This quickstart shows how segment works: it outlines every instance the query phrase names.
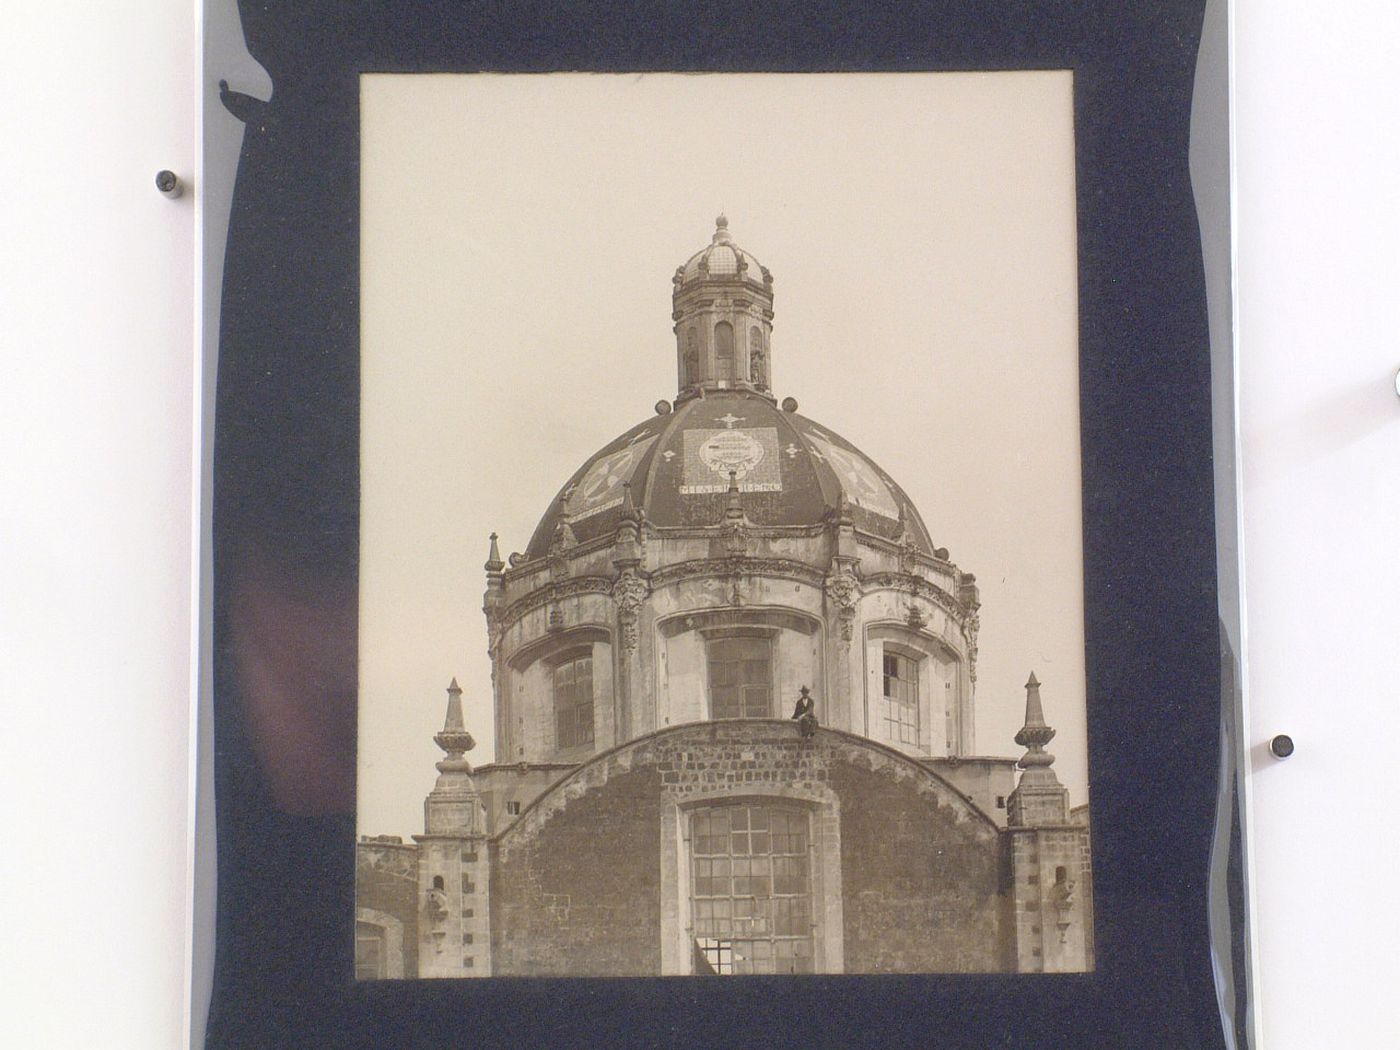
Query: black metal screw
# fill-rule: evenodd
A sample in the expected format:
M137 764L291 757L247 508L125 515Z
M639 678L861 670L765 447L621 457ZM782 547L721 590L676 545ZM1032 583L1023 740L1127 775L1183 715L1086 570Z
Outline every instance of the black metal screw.
M179 178L172 170L164 169L156 174L155 181L157 189L164 195L172 199L180 197L182 191L182 186Z
M1294 753L1295 746L1291 737L1285 734L1280 734L1273 737L1269 744L1269 750L1276 759L1286 759Z

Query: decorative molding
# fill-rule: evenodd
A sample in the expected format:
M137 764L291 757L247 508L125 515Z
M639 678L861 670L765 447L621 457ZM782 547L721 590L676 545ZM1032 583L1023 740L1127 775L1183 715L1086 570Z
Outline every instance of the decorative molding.
M731 520L725 522L721 527L723 531L723 543L726 554L731 559L742 557L748 547L748 530L744 521L740 520Z
M425 930L431 934L436 953L440 954L443 949L446 923L449 915L446 896L443 890L432 888L426 892L421 913Z
M671 638L688 631L719 632L735 629L789 630L809 636L815 635L821 627L820 619L809 614L788 608L751 606L743 609L704 609L673 614L658 623L658 629L664 638Z
M612 596L617 605L621 646L624 654L629 655L637 651L639 630L638 625L640 609L650 592L647 582L635 568L629 567L622 570L612 587Z
M514 625L525 615L543 606L568 598L589 594L611 595L614 580L608 577L596 576L579 576L555 580L523 596L508 606L500 618L502 630Z
M977 675L976 664L978 652L978 634L980 627L980 615L975 609L963 622L963 633L967 643L967 664L970 681L975 686Z
M609 644L612 639L612 634L608 627L598 624L588 623L566 628L560 631L550 632L533 639L506 655L506 664L514 671L519 672L539 660L554 660L567 651L600 643Z
M840 562L824 580L824 587L826 595L836 610L842 640L847 643L852 641L856 608L861 594L861 583L848 564Z
M789 579L816 587L821 586L824 578L820 571L795 559L740 557L722 559L695 559L670 565L653 572L650 577L652 589L689 580L731 576L740 573L751 576L765 576Z
M939 548L931 554L923 549L912 530L907 530L903 543L899 537L892 539L856 526L854 533L858 543L873 550L894 556L900 560L900 571L912 571L924 569L942 574L951 574L956 577L961 572L947 556L946 548ZM907 560L913 569L904 567Z
M494 659L504 631L503 619L495 610L493 606L488 604L484 610L486 617L488 633L488 642L487 655Z
M897 573L886 572L873 574L864 578L863 583L867 592L879 589L886 589L907 593L936 604L950 615L961 626L970 614L970 610L951 595L935 584L918 576L913 576Z

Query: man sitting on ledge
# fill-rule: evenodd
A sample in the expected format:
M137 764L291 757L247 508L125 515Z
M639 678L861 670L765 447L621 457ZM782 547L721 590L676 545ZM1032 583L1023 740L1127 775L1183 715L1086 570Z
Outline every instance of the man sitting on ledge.
M814 711L814 703L810 696L808 687L804 685L800 689L800 694L791 718L798 722L803 738L811 738L818 723Z

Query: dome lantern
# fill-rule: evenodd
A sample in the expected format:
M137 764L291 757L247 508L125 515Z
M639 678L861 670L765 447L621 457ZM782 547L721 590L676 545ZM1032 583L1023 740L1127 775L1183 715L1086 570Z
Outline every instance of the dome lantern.
M673 315L677 345L678 377L678 400L696 396L707 390L753 390L767 395L770 389L769 352L773 313L773 279L768 270L732 240L726 215L719 215L710 245L690 257L673 276Z

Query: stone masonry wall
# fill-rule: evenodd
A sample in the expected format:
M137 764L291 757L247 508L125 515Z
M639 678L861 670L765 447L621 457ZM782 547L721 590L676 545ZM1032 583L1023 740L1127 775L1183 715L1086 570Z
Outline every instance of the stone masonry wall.
M986 820L970 817L964 807L954 805L918 778L898 775L897 770L854 761L833 765L830 782L842 801L842 879L845 895L845 972L986 972L1005 969L1000 888L1000 844L997 829Z
M535 807L501 838L491 883L493 975L575 975L612 976L660 973L658 898L659 832L659 776L654 769L643 769L609 778L605 784L544 812Z
M813 876L831 899L813 902L823 917L817 951L825 969L852 972L989 972L1004 968L1007 956L1001 923L999 830L954 788L915 762L858 738L824 729L806 741L790 721L737 720L681 726L653 734L588 763L540 798L498 840L492 886L494 973L620 975L690 972L683 836L686 806L731 798L776 796L804 800L821 816Z
M402 972L404 976L414 976L417 972L418 851L416 846L372 841L358 842L356 849L356 907L391 915L403 924L402 952L403 960Z

